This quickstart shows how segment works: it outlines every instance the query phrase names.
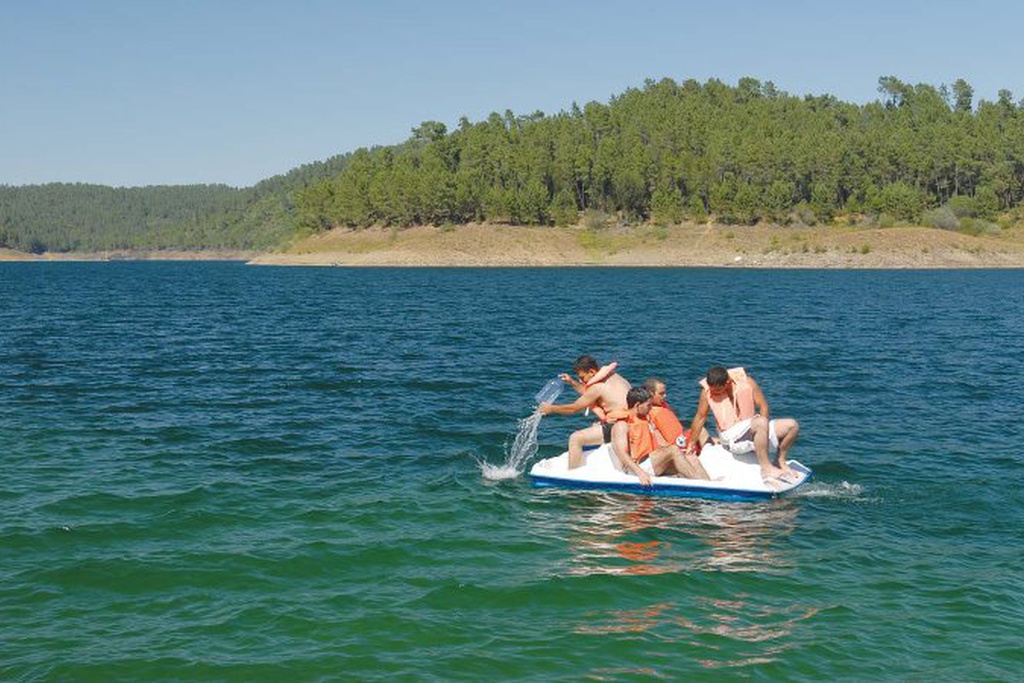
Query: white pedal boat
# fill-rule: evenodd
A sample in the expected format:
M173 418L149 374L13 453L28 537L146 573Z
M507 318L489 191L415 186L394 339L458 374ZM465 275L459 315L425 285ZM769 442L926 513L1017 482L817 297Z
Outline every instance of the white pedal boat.
M636 476L619 471L609 444L584 452L585 465L568 470L568 453L538 461L528 472L534 486L624 491L643 494L706 498L720 500L758 500L775 498L799 487L811 476L811 469L794 460L789 460L789 465L799 476L795 482L779 481L775 489L762 480L759 466L753 453L734 455L721 446L708 444L698 458L711 478L710 481L668 476L652 477L650 487L643 487Z

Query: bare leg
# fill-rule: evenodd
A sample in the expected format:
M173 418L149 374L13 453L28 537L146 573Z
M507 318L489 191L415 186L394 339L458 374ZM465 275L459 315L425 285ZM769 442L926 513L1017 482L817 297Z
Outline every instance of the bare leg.
M652 469L656 476L660 476L664 474L673 474L677 471L674 466L674 450L679 450L674 446L663 446L650 454Z
M693 454L686 455L688 454L679 453L684 462L688 464L693 474L687 476L690 478L706 480L710 480L710 477L701 463L697 455Z
M778 452L777 456L778 460L778 465L786 475L794 472L789 468L787 460L789 451L797 439L799 432L799 424L795 419L789 418L775 420L776 434L779 440Z
M583 447L587 445L599 445L603 443L603 431L600 422L589 427L576 431L570 435L568 443L569 460L568 465L568 469L573 469L584 465Z
M669 445L659 449L651 455L653 469L657 475L666 474L677 474L688 479L702 479L706 480L711 479L695 456L686 457L679 448L673 445Z
M758 415L752 419L750 430L752 435L755 453L758 462L760 466L762 477L776 477L782 474L782 470L771 463L769 459L769 428L768 421Z

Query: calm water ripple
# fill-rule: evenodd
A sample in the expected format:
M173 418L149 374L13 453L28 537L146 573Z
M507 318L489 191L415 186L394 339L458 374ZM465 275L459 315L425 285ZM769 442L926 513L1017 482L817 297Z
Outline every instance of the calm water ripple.
M1024 558L1013 540L1024 521L1020 367L1024 362L1024 273L1018 271L864 272L634 269L264 269L224 263L0 264L0 678L32 680L186 679L190 680L499 679L1015 679L1024 667ZM481 478L478 461L503 462L518 420L530 414L535 391L583 352L619 361L630 380L665 376L675 408L688 416L695 406L695 380L712 362L743 364L762 381L775 414L793 414L804 424L795 456L815 468L815 480L793 497L760 505L534 489L522 478L494 483ZM539 456L555 455L583 418L549 418L539 424Z

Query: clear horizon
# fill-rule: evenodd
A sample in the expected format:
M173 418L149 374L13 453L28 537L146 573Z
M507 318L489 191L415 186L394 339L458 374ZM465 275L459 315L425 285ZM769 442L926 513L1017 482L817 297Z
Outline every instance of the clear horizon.
M400 143L421 121L438 120L453 128L462 116L477 122L493 111L553 113L594 100L602 102L649 79L719 79L731 84L748 75L796 95L827 94L858 104L878 99L878 77L892 75L909 83L948 84L961 77L974 87L975 100L995 100L1001 88L1024 97L1024 44L1016 37L1024 9L1015 3L983 0L972 7L947 2L861 3L856 6L791 1L774 6L747 1L713 6L659 1L634 5L626 15L621 5L605 1L544 3L529 0L514 6L478 5L460 0L432 5L403 1L365 5L319 0L285 4L265 1L153 5L111 0L81 3L60 1L8 7L0 33L0 86L6 97L0 119L5 135L0 185L72 182L125 186L215 183L243 187L300 166L363 147Z

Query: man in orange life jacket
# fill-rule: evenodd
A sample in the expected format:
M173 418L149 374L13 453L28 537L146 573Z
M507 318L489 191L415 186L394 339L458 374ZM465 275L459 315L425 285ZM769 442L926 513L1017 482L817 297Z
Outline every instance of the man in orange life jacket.
M628 413L626 419L614 423L612 437L612 447L621 470L636 475L643 486L650 486L650 477L666 474L682 474L691 478L707 478L706 472L702 477L693 472L691 464L687 462L679 448L674 444L669 444L650 421L652 402L651 393L644 387L630 388L627 394Z
M679 449L685 468L677 469L679 474L687 478L708 480L709 476L698 458L702 444L707 440L706 430L702 430L703 439L696 441L694 451L686 452L686 446L690 439L690 432L684 429L681 423L667 402L667 384L660 378L651 376L647 378L642 386L651 393L651 407L648 419L667 444Z
M598 445L611 442L612 426L616 420L624 415L626 410L626 393L632 387L627 380L615 372L617 363L600 367L595 359L588 355L582 355L574 361L573 370L579 381L564 373L559 377L572 386L580 395L573 403L557 405L543 402L538 409L542 414L574 414L590 409L600 421L570 435L568 444L569 470L584 465L583 450L584 445Z
M734 454L754 452L761 469L762 476L769 485L781 479L789 481L798 476L788 465L787 456L799 433L799 424L793 418L769 419L769 407L759 384L741 368L727 369L721 366L713 366L700 382L702 388L696 413L691 424L691 434L700 432L704 427L709 411L713 413L721 443ZM777 450L777 463L770 462L769 448Z

